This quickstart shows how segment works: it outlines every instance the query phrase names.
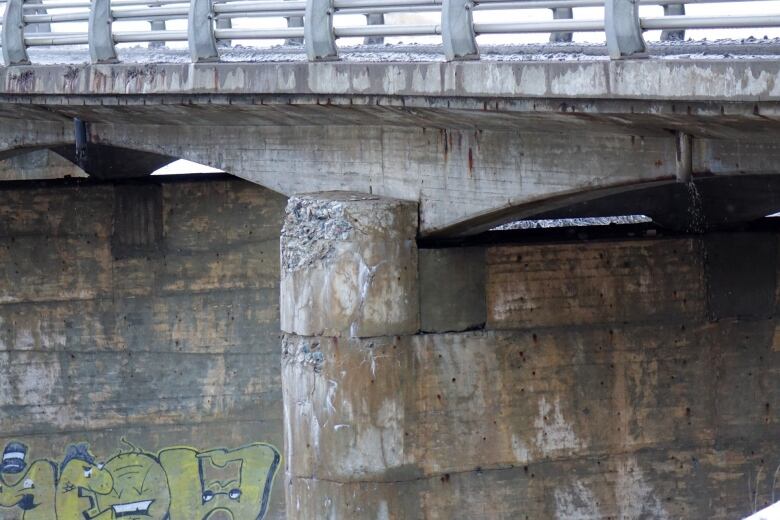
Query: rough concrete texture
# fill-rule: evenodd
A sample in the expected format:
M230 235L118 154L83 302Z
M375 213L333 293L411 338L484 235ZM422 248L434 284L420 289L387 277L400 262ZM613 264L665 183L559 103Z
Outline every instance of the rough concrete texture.
M288 336L283 341L283 374L288 465L288 515L292 518L466 519L609 518L740 518L772 501L777 489L780 386L775 384L780 358L775 320L777 284L772 285L772 301L728 311L734 316L711 319L710 303L739 291L752 292L759 284L738 287L723 278L723 268L709 261L714 250L726 251L728 236L696 238L627 240L568 244L490 246L486 252L488 327L481 331L358 339ZM756 234L738 244L742 251L773 251L771 272L760 268L762 284L773 283L779 263L776 251L777 234Z
M486 320L485 283L485 249L481 247L464 248L419 249L420 312L421 332L440 332L461 331L483 327Z
M503 209L524 205L538 211L562 203L552 196L578 196L586 199L600 189L629 190L632 184L657 182L659 178L673 182L675 159L674 142L670 134L640 138L614 134L586 134L561 130L553 134L511 129L436 129L413 126L364 126L344 124L321 126L224 126L217 132L210 126L192 125L182 128L136 125L94 125L90 126L99 139L138 149L152 150L220 168L279 192L291 195L304 191L352 190L392 198L420 201L420 221L423 234L439 231L458 223L483 218L491 224L497 220L489 215Z
M183 444L201 450L237 448L261 441L282 448L282 417L278 340L278 238L285 198L235 178L206 176L202 178L160 178L123 184L63 181L4 185L0 196L0 450L13 440L28 446L28 461L45 458L61 463L70 443L87 442L98 461L106 461L121 450L130 451L122 437L145 453ZM278 480L270 497L269 519L284 519L284 489ZM8 520L22 518L20 508L0 508L0 517ZM174 514L188 509L172 508L173 518L195 519L196 514ZM216 465L225 460L211 452ZM13 475L2 473L7 485Z
M0 180L39 180L71 177L76 178L87 177L86 173L74 164L60 156L48 150L39 150L0 161Z
M349 192L332 192L291 197L287 206L287 214L281 236L281 328L285 332L308 336L317 335L363 337L381 336L394 333L413 333L419 330L419 308L417 278L417 204Z

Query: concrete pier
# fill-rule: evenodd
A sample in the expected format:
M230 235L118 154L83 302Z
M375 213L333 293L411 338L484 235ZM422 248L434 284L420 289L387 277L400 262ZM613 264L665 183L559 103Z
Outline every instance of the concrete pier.
M650 518L738 518L770 502L777 483L771 478L780 461L775 445L780 428L775 409L780 397L773 375L779 363L775 324L778 258L776 233L743 233L671 238L656 236L543 244L508 244L416 250L399 247L413 230L413 205L351 194L336 202L331 195L291 199L282 240L283 296L296 304L282 304L282 346L287 514L290 520L321 518L385 519ZM369 250L386 252L387 272L419 268L391 290L382 290L386 277L366 278L368 299L358 299L354 271ZM287 245L305 241L318 252L310 262L292 262ZM350 325L367 308L382 326L363 329ZM421 300L419 330L414 331L415 293ZM369 231L368 222L385 222L386 229ZM401 320L394 310L401 304L409 311Z

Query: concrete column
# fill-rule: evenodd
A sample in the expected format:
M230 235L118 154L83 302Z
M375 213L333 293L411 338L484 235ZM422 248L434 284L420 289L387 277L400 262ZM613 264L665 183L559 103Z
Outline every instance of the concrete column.
M366 482L397 478L404 466L403 402L400 363L409 357L392 355L400 350L408 352L409 337L419 330L418 264L416 238L418 217L417 204L368 195L338 192L297 196L290 199L281 240L281 286L282 370L285 424L287 507L288 519L329 518L357 518L381 506L375 494L365 491Z

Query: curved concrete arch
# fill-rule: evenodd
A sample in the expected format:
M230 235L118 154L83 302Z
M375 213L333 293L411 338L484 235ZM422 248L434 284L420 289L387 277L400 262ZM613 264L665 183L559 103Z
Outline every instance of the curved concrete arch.
M576 210L611 214L619 212L645 213L664 224L681 229L689 227L683 217L668 218L681 210L689 191L676 181L676 152L674 135L637 137L633 135L531 132L502 130L428 129L415 126L356 126L334 125L288 126L192 125L93 125L94 138L99 144L124 146L151 153L183 158L223 170L284 195L321 191L355 191L419 202L422 236L448 236L474 234L517 218L552 216ZM713 186L712 199L739 207L741 198L775 192L761 188L768 174L778 173L766 159L780 154L775 145L721 140L701 141L695 142L693 163L697 185ZM765 206L756 203L754 211L745 208L717 217L713 207L711 221L726 224L751 217ZM735 183L724 179L743 179L738 187L724 188ZM759 153L748 153L756 147L764 146ZM773 210L774 199L765 201ZM710 177L724 180L711 184Z
M728 229L780 211L780 171L776 174L738 174L696 177L691 183L679 182L675 180L660 180L603 188L591 189L506 208L458 224L447 230L443 235L455 235L474 229L486 230L511 222L524 219L561 219L639 215L645 215L664 228L686 232L702 232L715 229Z
M91 177L102 179L111 178L126 178L141 177L149 175L158 169L177 160L178 158L147 151L130 149L126 147L91 143L87 145L87 151L83 159L78 156L73 142L58 141L44 144L17 146L0 151L0 161L43 150L49 150L79 167Z
M214 167L286 195L318 191L355 191L420 202L422 234L432 234L506 208L548 198L552 195L653 180L674 178L674 143L672 137L649 137L637 139L627 135L578 135L573 146L574 134L521 132L504 130L430 129L414 126L355 126L333 125L292 126L125 125L93 125L94 139L101 144L122 144L133 149L183 158Z

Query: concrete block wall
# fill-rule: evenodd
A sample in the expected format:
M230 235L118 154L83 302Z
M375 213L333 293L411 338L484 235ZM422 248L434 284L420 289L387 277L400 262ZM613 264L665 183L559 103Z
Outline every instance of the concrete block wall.
M225 175L197 178L156 178L130 183L108 183L51 181L0 186L0 447L6 459L0 467L0 519L47 519L118 514L126 502L152 518L198 519L219 508L230 510L236 518L257 518L265 508L265 519L284 519L284 485L272 485L283 444L278 332L279 238L285 198L261 187ZM67 488L68 462L91 468L91 486L74 480L74 488L87 496L48 508L56 486L57 496ZM132 478L116 470L130 461L147 468L148 481L136 495L129 491L121 498L104 493L110 476L115 490L139 488ZM38 472L51 473L54 464L59 480L48 485ZM208 486L237 479L228 489ZM25 481L37 483L33 494Z
M683 238L649 238L569 243L498 245L472 248L422 249L419 253L420 332L363 337L347 334L316 336L286 335L283 348L288 464L288 514L290 518L452 519L627 518L740 518L780 497L778 437L780 349L776 331L777 233L743 233Z

